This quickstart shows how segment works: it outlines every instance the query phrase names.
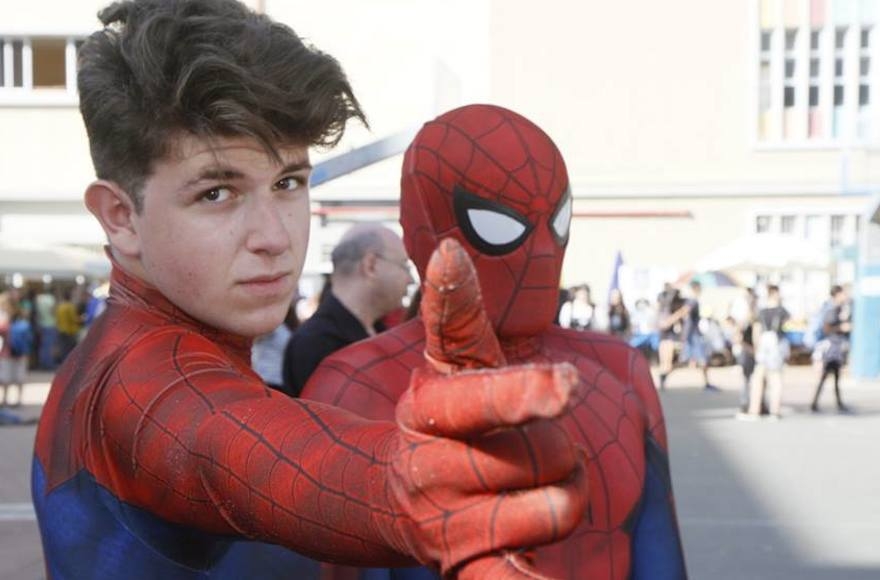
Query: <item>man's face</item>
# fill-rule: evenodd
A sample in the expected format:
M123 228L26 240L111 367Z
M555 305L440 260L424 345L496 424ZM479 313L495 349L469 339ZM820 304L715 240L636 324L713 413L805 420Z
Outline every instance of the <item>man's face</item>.
M187 136L180 139L167 159L158 161L143 190L143 210L132 219L140 244L140 274L177 306L193 317L213 327L242 336L255 336L270 331L281 323L289 307L303 264L309 232L309 197L308 180L311 169L306 146L278 147L282 162L278 163L255 142L246 138L223 138L210 142Z
M379 270L381 287L380 291L383 310L386 314L401 306L401 302L407 291L408 286L413 282L409 267L409 261L402 240L397 236L388 232L384 237L384 246L382 254L376 266Z

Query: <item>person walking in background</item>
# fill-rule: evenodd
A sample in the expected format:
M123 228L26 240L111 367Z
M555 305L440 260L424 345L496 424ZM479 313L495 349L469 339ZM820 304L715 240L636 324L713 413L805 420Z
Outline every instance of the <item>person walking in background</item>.
M399 235L382 225L366 223L353 226L345 233L331 255L333 267L328 292L321 301L316 312L295 331L288 342L283 359L283 391L292 396L299 396L308 379L323 359L343 347L386 330L380 321L387 314L400 308L409 284L413 282L405 249Z
M35 315L37 324L38 342L38 366L44 370L54 370L56 363L56 354L58 335L56 316L56 298L47 284L35 298Z
M632 335L629 341L630 345L640 350L648 360L652 360L656 358L660 340L657 324L657 312L652 306L650 301L645 298L640 298L636 301L635 306L631 319Z
M13 310L12 299L8 292L2 292L0 295L0 386L3 390L3 396L2 403L6 405L6 391L12 380L12 356L10 342L10 331L12 323L12 314Z
M107 299L109 295L109 281L100 281L94 285L90 292L88 292L85 308L85 313L83 323L86 328L90 327L99 316L105 311L107 304Z
M765 307L759 310L753 326L753 335L756 339L755 352L756 365L751 384L748 413L736 415L740 418L756 420L760 417L766 389L769 393L768 404L769 418L779 419L783 392L782 375L783 369L789 354L789 346L782 329L791 316L782 305L779 287L775 285L768 285Z
M557 307L556 314L554 318L554 324L561 326L561 315L562 309L565 304L570 301L572 297L570 289L562 287L560 287L558 292L557 301Z
M680 295L680 291L667 281L664 285L664 289L658 296L658 319L659 341L658 347L659 377L659 386L661 390L665 389L667 378L674 368L676 352L676 348L680 339L682 328L682 321L688 312L687 305Z
M67 289L61 294L62 298L57 304L55 316L58 335L58 363L63 362L76 345L82 328L82 317L79 312L76 304L73 299L73 291Z
M701 318L700 301L702 286L699 281L694 280L689 283L690 295L686 300L683 307L685 311L682 321L682 343L681 362L686 362L700 370L704 381L704 391L718 391L719 389L710 383L708 374L709 356L706 340L700 327Z
M834 390L837 407L839 412L848 412L849 408L843 403L840 391L840 374L842 367L845 363L849 348L849 338L852 326L851 319L851 309L847 293L841 286L835 285L830 290L831 307L827 310L823 322L823 334L825 338L818 343L816 347L821 359L822 365L821 375L814 394L810 408L812 412L819 412L819 399L825 382L828 376L832 376L834 381Z
M753 288L747 288L743 299L736 308L732 310L730 320L732 328L732 351L737 363L741 368L743 378L743 382L740 392L740 412L748 412L752 376L756 366L753 330L758 311L757 304L757 296ZM762 404L762 408L767 406Z
M613 335L625 339L629 337L631 330L631 322L629 312L624 302L621 291L614 287L609 294L608 317L608 331Z
M27 313L13 300L8 300L2 308L8 313L9 325L6 337L8 345L8 358L0 354L0 384L4 389L3 397L0 404L9 404L8 391L10 386L18 386L18 397L15 405L21 405L23 399L24 387L27 377L28 367L34 344L34 334Z
M591 297L591 290L589 285L584 283L573 288L570 292L571 298L560 307L559 314L559 322L561 327L579 330L589 330L594 329L596 306Z

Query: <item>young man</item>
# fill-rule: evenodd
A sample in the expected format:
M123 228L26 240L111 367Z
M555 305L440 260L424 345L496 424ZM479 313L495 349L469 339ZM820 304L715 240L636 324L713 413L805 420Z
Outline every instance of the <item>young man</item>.
M561 365L446 374L420 368L394 422L364 422L344 410L293 400L266 387L249 367L250 338L274 329L285 316L303 263L309 227L309 145L337 142L349 117L364 118L337 61L305 45L291 30L230 0L147 0L112 4L99 15L106 28L92 35L80 49L78 80L82 110L98 179L86 188L85 203L106 231L113 268L109 306L56 375L37 433L31 485L50 578L309 578L317 572L314 563L245 539L278 544L315 558L361 565L411 565L418 561L470 578L511 557L498 551L552 542L575 528L586 508L585 470L580 453L553 421L577 395L577 376ZM491 443L512 438L524 441L502 464L494 460ZM535 459L543 477L534 478Z
M322 360L332 353L350 344L376 334L385 328L380 322L383 317L401 307L401 302L412 279L404 246L399 236L389 229L378 224L365 223L353 226L345 233L331 254L333 266L329 291L322 300L316 312L297 329L285 349L283 368L284 389L290 395L299 396L306 382Z
M823 333L825 337L821 352L822 371L810 407L812 412L819 412L819 400L826 378L832 375L834 384L834 392L838 411L845 413L850 410L843 402L840 391L840 375L841 369L845 362L849 348L849 338L852 324L848 295L841 285L833 285L830 291L830 297L831 305L823 317Z
M686 314L682 320L683 346L681 356L682 362L686 362L700 369L704 380L704 391L718 391L719 389L710 383L708 375L709 357L708 349L703 335L699 325L701 319L700 306L700 299L702 292L702 287L700 281L692 280L689 285L691 292L691 296L685 300Z
M687 577L673 502L664 418L647 362L636 349L607 334L561 328L552 324L571 219L572 198L564 159L552 140L535 124L514 112L496 106L472 104L446 113L423 126L405 154L401 184L401 220L405 246L426 283L422 285L426 302L431 295L432 252L455 239L473 261L487 309L486 335L479 340L459 335L457 326L439 334L445 343L455 346L461 366L496 344L509 364L569 363L577 369L587 390L565 419L564 429L588 452L591 513L571 536L535 550L533 557L540 574L566 578L678 580ZM302 396L336 404L375 420L394 417L396 401L405 393L394 386L421 364L422 352L431 353L440 313L423 305L422 315L377 336L345 348L325 359L306 386ZM449 289L459 286L450 275Z
M756 420L761 417L762 407L767 392L769 420L777 420L781 418L781 405L783 389L783 370L790 352L783 328L791 316L782 304L780 289L777 285L767 285L767 293L765 305L759 311L753 326L753 337L755 341L755 358L756 364L751 383L748 412L737 414L737 419Z

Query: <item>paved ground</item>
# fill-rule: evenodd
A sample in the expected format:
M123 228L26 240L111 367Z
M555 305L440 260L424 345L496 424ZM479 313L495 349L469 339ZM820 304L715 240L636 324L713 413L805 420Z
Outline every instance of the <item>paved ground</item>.
M702 392L696 372L684 369L671 376L669 388L662 394L672 449L672 473L690 578L718 580L749 579L855 579L880 577L880 463L876 459L875 443L880 437L880 383L845 381L845 395L857 413L844 416L832 412L831 393L826 393L825 412L817 416L806 411L815 376L810 367L794 367L787 372L783 421L750 423L733 420L739 381L738 367L713 370L712 380L723 388L721 393ZM34 580L43 578L41 549L30 503L29 474L34 428L29 426L0 426L0 580ZM47 388L47 375L37 375L26 389L24 405L18 412L27 417L38 417Z

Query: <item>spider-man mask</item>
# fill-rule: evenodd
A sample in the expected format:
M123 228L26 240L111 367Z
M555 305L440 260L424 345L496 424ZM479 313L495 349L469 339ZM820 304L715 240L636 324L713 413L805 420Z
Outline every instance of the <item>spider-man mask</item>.
M500 107L488 105L469 105L451 111L424 125L405 154L402 177L401 216L405 244L423 279L430 255L443 237L454 237L466 248L475 264L488 313L500 337L523 337L539 333L553 321L557 307L560 273L571 220L572 206L568 176L562 156L553 142L541 129L520 115Z

